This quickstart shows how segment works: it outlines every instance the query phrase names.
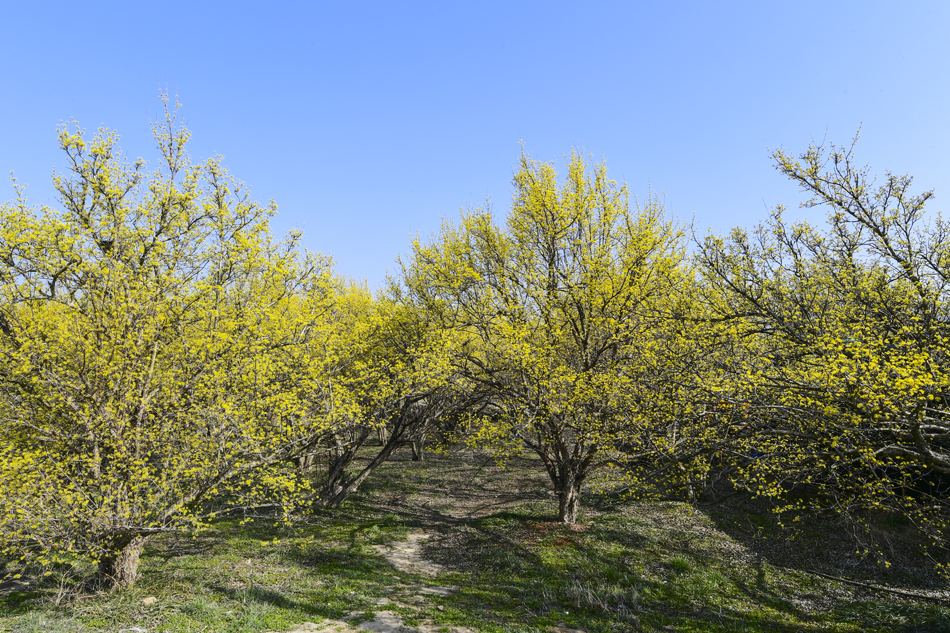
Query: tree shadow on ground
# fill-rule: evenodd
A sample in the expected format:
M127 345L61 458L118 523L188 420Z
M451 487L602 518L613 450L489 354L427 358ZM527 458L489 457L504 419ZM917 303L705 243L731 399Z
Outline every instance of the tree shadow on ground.
M544 477L496 471L465 479L464 467L453 470L458 480L453 487L430 485L418 488L419 494L386 507L435 534L424 547L424 556L470 582L472 589L452 599L458 607L473 613L491 611L529 623L564 612L585 616L576 623L585 630L615 626L620 617L639 618L644 627L697 630L744 630L775 631L824 630L827 620L867 622L867 630L912 631L944 621L945 611L922 604L887 604L872 594L859 612L834 620L835 611L865 597L848 589L839 596L828 596L829 582L796 576L791 589L768 566L792 570L803 569L799 540L780 553L764 548L761 533L766 527L758 508L739 508L730 514L719 507L702 515L692 510L688 522L665 523L663 517L641 518L627 499L593 494L584 499L592 519L587 537L556 522L552 499L533 490L493 489L498 481L530 481L544 486ZM439 493L479 511L452 517L432 510L430 498ZM722 555L710 541L729 541L743 556L733 571L724 566ZM636 610L611 599L610 592L622 585L637 592ZM660 558L689 560L690 570L682 573L668 563L656 564ZM560 547L571 566L552 563L550 550ZM647 569L632 573L637 552L646 551ZM823 556L828 556L828 531L819 535ZM599 520L613 513L624 517L621 525ZM621 558L604 553L619 547L627 552ZM548 553L540 556L538 542L547 539ZM689 508L681 503L658 503L657 507ZM650 536L647 527L663 534L662 538ZM701 535L697 536L697 522L705 521ZM525 462L519 468L536 468L538 464ZM726 571L707 573L717 567Z
M167 562L174 558L209 555L218 547L222 545L223 539L205 534L199 536L179 535L171 535L160 538L154 538L146 544L149 555Z
M647 537L621 528L592 527L585 531L576 531L557 522L555 516L507 511L480 518L430 540L424 549L427 556L447 569L471 576L478 591L459 596L455 601L474 611L492 608L513 614L521 613L540 618L573 613L577 627L602 626L606 629L624 621L629 625L642 620L664 626L695 625L697 621L707 621L712 630L757 630L790 633L801 630L800 625L781 621L790 617L800 623L812 621L814 617L761 583L747 587L749 597L761 606L782 615L773 619L716 605L716 587L707 587L686 574L679 576L670 571L668 580L632 573L626 559L606 554L603 545L622 546L629 554L651 545ZM561 549L568 565L552 563L551 550ZM539 549L548 551L546 556L539 555Z
M781 517L774 512L775 503L765 499L757 499L748 494L737 494L719 504L698 508L717 529L747 549L753 556L776 567L808 573L817 573L908 591L943 592L950 606L950 582L938 572L934 560L922 551L920 539L911 530L885 517L872 522L874 542L858 541L851 525L836 515L820 515L816 513L802 513L796 516L785 515ZM881 547L886 557L886 564L872 552L876 546ZM862 553L865 548L872 550L867 554Z

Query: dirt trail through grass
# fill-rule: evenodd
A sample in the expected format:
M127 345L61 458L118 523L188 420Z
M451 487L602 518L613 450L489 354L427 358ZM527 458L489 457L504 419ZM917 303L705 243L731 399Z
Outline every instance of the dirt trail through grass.
M376 611L374 619L359 621L358 614L346 620L326 620L320 623L305 623L289 633L442 633L472 633L470 629L456 626L452 627L429 625L406 626L402 618L392 610ZM374 549L394 567L400 572L427 577L438 576L443 570L442 566L422 557L422 543L429 539L429 534L421 531L409 532L405 541L375 545ZM415 593L417 597L430 596L448 597L457 593L458 587L439 586L424 584L411 587L410 592ZM382 606L393 604L388 598L381 598L376 603Z
M381 611L376 613L374 619L358 622L351 620L325 620L320 623L305 623L286 633L448 633L473 633L468 629L461 627L451 627L424 625L414 626L405 626L402 617L391 611Z
M406 541L374 546L374 549L399 571L430 576L438 575L443 570L443 566L422 558L422 543L429 540L430 536L427 532L416 531L408 534Z

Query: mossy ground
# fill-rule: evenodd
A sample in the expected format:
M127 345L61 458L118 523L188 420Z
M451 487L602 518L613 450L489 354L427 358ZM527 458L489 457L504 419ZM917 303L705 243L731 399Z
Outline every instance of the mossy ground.
M841 553L855 548L832 521L811 523L789 544L766 509L747 499L703 511L679 502L639 503L589 494L580 527L559 525L548 481L534 459L514 459L503 469L477 455L459 454L413 462L403 455L381 468L361 493L336 510L318 510L287 525L262 516L244 525L225 521L196 536L166 536L152 540L143 555L140 580L134 587L105 594L82 589L89 567L62 568L30 585L8 585L0 600L0 630L69 632L138 629L149 631L289 631L302 622L344 618L369 619L382 608L398 613L408 627L423 624L447 631L456 626L487 632L544 631L559 625L592 633L630 631L791 632L806 631L950 631L950 608L932 602L904 599L831 581L811 573L814 569L914 592L947 590L938 578L918 572L911 562L885 573ZM429 534L421 554L442 567L438 576L422 575L393 567L374 546L404 539L410 531ZM447 597L424 592L427 586L455 586L459 591Z

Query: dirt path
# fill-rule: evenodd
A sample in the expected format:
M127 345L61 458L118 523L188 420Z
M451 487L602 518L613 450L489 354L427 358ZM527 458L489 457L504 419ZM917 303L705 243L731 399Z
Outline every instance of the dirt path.
M442 627L409 627L404 625L401 617L390 611L377 612L374 619L361 622L334 620L326 620L320 623L305 623L287 633L422 633L433 633ZM460 633L468 630L460 629L454 629Z
M452 464L443 473L450 482L444 487L423 490L425 501L397 499L388 504L394 511L411 513L426 517L433 531L410 531L404 541L374 546L375 551L398 571L433 580L444 571L443 566L423 557L423 547L428 540L440 538L440 532L457 523L516 507L528 500L550 501L545 474L539 468L529 469L512 478L512 472L491 468L491 461L473 456ZM389 610L375 611L374 619L360 621L358 612L342 620L325 620L319 623L304 623L288 633L475 633L466 627L426 624L407 626L396 612ZM457 593L458 587L436 585L423 582L406 586L402 597L381 598L378 603L379 607L406 606L399 599L410 601L425 600L432 596L443 597ZM584 633L563 627L552 627L551 633ZM473 475L472 463L477 466Z
M462 627L446 627L442 625L422 625L415 627L406 626L400 616L392 611L384 610L375 612L375 619L359 621L358 614L345 620L326 620L320 623L305 623L288 633L361 633L430 633L450 631L452 633L472 633L470 629ZM406 541L374 546L377 552L399 571L423 576L434 577L443 571L442 566L422 557L422 544L428 540L430 534L420 531L408 533ZM448 596L457 592L457 587L430 585L415 585L409 590L421 598L425 596ZM379 601L380 607L394 603L388 599L384 598Z
M445 632L446 626L422 625L416 627L405 626L401 617L390 611L381 611L376 613L374 619L360 622L335 620L326 620L320 623L305 623L286 633L428 633ZM461 627L447 627L453 633L473 633L468 629Z
M525 481L507 494L499 494L497 482L488 481L492 469L479 469L474 477L463 471L468 480L452 482L466 489L467 495L451 494L446 490L433 491L436 498L443 497L444 503L425 504L422 508L413 507L414 512L423 509L441 518L439 524L449 521L470 519L474 516L495 512L523 499L521 487L534 491L538 489L535 481ZM399 615L391 611L376 611L374 619L360 622L355 619L339 620L326 620L318 624L306 623L288 633L446 633L474 633L469 629L464 627L437 625L406 626ZM423 545L436 534L418 530L409 533L405 541L373 546L376 551L399 571L425 577L435 578L443 571L443 566L422 556ZM423 600L428 596L449 596L458 591L457 587L421 584L409 587L408 592ZM380 602L380 606L397 603L384 598Z
M429 539L430 535L424 532L418 531L409 533L406 541L402 542L374 546L376 551L400 571L428 576L438 575L443 569L441 565L427 560L422 557L422 544Z

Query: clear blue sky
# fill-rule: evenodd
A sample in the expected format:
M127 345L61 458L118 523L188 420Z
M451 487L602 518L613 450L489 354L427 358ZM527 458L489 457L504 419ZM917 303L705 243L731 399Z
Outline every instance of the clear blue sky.
M764 2L508 2L120 2L16 2L5 5L0 35L4 74L0 105L0 170L14 170L33 204L55 204L48 180L53 168L65 165L54 143L57 123L75 118L90 131L103 124L120 132L125 154L155 159L148 121L159 111L158 91L166 85L183 103L181 114L194 134L191 153L196 159L218 153L258 200L275 199L280 209L274 229L303 228L306 247L333 255L340 273L378 285L414 234L437 231L442 217L456 218L459 208L491 198L497 212L508 208L520 139L535 158L559 161L574 146L606 159L610 173L642 198L652 184L677 216L718 232L763 221L769 207L782 202L795 210L800 194L771 167L768 147L799 151L824 137L843 144L863 125L857 157L877 170L914 173L919 188L936 188L935 210L950 193L950 1ZM0 200L14 197L8 184Z

